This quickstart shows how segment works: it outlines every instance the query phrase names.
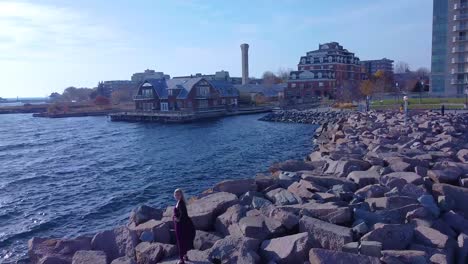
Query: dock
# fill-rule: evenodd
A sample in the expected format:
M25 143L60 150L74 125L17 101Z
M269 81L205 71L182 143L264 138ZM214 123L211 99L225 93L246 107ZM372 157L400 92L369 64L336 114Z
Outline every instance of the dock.
M241 108L232 111L228 111L224 109L193 111L140 111L122 112L109 114L111 121L118 122L148 122L171 123L188 123L202 120L226 117L231 116L253 114L272 112L272 109L267 107L256 107L254 108Z

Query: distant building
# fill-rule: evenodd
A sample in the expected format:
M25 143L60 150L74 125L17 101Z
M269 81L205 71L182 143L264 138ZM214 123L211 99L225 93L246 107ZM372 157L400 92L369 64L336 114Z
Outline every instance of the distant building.
M149 79L145 81L139 86L137 94L134 99L135 105L137 111L202 111L216 109L227 109L236 107L238 103L239 93L231 83L225 81L209 80L202 77L194 78L157 79Z
M148 69L143 72L138 73L134 73L131 78L131 81L138 84L144 82L145 80L152 79L170 79L170 76L166 74L163 73L165 72L157 72L153 70Z
M227 71L221 70L223 71L218 71L214 74L205 74L197 73L192 75L184 76L177 76L172 78L174 79L178 79L197 78L204 78L208 80L218 80L226 81L232 84L239 85L237 84L242 84L242 77L231 77L228 71ZM257 84L261 83L261 79L250 78L250 84Z
M336 42L327 43L319 45L319 49L309 52L300 58L297 71L291 71L287 87L285 90L285 99L290 103L303 103L316 100L321 97L333 97L339 89L346 89L351 86L357 86L363 77L359 58L353 53L345 49Z
M239 91L241 99L247 97L253 102L269 102L278 101L284 97L284 91L288 84L284 83L282 84L265 85L259 84L235 85L235 88Z
M382 58L384 59L374 60L369 60L361 61L361 64L364 69L365 73L369 75L369 76L374 75L378 71L382 71L389 74L393 74L393 65L394 61L386 58Z
M433 0L433 7L432 47L431 74L431 87L430 92L437 95L453 96L463 94L464 90L468 85L468 0Z

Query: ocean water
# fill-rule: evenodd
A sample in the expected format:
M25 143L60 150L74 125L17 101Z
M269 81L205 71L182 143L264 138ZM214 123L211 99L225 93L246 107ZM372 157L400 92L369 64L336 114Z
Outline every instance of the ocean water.
M130 211L142 203L162 208L173 203L172 193L175 188L183 188L189 196L198 194L221 180L254 177L257 172L266 171L273 162L289 159L302 159L312 149L312 136L317 126L298 124L271 123L258 121L261 115L238 116L192 124L176 125L110 122L107 117L93 117L54 119L33 118L29 115L0 115L0 263L8 263L25 257L27 252L27 240L34 236L45 237L72 237L92 234L127 222Z

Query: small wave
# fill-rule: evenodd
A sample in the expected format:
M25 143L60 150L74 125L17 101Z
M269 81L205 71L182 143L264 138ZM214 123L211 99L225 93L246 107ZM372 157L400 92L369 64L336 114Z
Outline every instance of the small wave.
M20 185L26 184L28 183L42 181L47 179L51 177L47 175L38 175L40 176L36 176L25 178L21 178L7 183L2 186L0 186L0 190L6 190L6 189Z

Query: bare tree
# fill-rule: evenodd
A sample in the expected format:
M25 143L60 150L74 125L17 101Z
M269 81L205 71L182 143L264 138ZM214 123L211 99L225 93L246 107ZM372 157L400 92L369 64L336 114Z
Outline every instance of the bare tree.
M265 72L264 72L262 77L263 81L263 84L267 86L270 86L279 82L279 78L272 72L271 71L267 71Z
M277 74L278 78L282 81L280 82L287 82L289 78L290 74L292 70L293 69L287 68L288 69L283 68L279 68L281 69L278 69Z
M396 73L406 73L410 71L410 67L408 63L401 61L400 61L396 63L394 71Z
M416 72L417 76L421 78L424 78L429 76L430 74L430 70L424 67L421 67L416 70Z

